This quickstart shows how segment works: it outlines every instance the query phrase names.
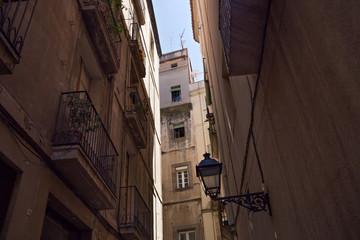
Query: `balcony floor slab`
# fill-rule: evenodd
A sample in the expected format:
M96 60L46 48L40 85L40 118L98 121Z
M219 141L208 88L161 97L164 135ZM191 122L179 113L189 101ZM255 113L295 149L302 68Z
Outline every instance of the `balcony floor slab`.
M103 209L114 209L116 202L116 198L104 181L94 166L83 151L80 146L74 145L68 146L56 146L52 155L52 162L61 175L63 176L74 191L93 208L98 210Z

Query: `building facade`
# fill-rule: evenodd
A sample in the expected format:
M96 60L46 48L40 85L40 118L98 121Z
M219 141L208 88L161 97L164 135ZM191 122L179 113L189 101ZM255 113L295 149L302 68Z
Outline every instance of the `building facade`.
M357 119L360 111L359 104L359 40L358 36L360 19L357 13L360 6L359 1L266 1L223 0L219 1L191 0L194 39L200 43L204 60L204 67L211 97L208 103L213 111L212 120L219 150L218 160L223 163L223 181L222 196L236 195L262 191L263 186L268 189L270 202L265 212L254 212L230 203L226 208L229 223L232 227L232 234L235 239L359 239L360 209L357 204L360 195L357 190L360 186L358 158L360 154L358 129L360 125Z
M158 86L159 57L161 53L154 14L151 1L138 0L125 2L114 0L78 0L56 1L30 0L26 1L0 1L0 30L0 179L1 202L0 219L0 239L162 239L161 195L160 146L160 106Z
M212 206L210 199L206 197L201 191L201 187L195 173L195 166L202 158L202 154L210 151L210 143L208 135L208 124L206 121L206 110L204 81L194 82L191 73L191 65L187 49L183 49L165 54L161 57L160 64L161 121L162 151L163 207L164 239L184 240L219 239L218 213L216 207Z

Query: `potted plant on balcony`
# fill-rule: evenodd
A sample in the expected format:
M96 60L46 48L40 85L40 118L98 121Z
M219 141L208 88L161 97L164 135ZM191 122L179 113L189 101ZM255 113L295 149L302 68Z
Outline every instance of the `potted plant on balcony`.
M80 93L72 93L67 96L65 101L66 105L66 113L68 121L64 122L64 131L71 143L78 143L82 138L84 134L90 132L94 131L99 128L101 123L99 117L95 112L93 108L93 104L87 97L81 98Z

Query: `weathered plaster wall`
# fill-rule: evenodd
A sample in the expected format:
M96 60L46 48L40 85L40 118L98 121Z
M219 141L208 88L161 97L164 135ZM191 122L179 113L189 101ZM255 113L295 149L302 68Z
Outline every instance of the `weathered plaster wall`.
M126 83L129 78L131 57L126 34L122 31L119 49L120 67L118 72L111 76L104 73L85 25L82 11L78 0L68 0L64 1L38 1L22 53L20 64L16 65L13 74L0 76L0 107L5 109L23 130L30 136L26 139L20 138L33 152L38 153L31 145L35 145L43 151L42 160L38 159L16 141L2 119L1 121L0 142L0 158L19 171L19 176L8 212L7 222L1 233L0 239L40 239L45 211L49 193L62 202L77 219L85 223L86 230L92 230L93 238L115 239L114 234L109 232L84 203L71 189L67 182L62 181L50 166L45 166L44 161L51 161L52 145L60 96L61 92L75 91L80 90L79 74L81 66L85 66L91 79L91 87L88 91L91 99L115 146L120 155L116 163L117 175L116 183L119 187L130 179L123 174L125 165L124 161L127 150L135 162L130 168L133 175L143 177L130 182L138 185L146 203L150 209L157 205L156 215L161 214L160 201L161 196L160 143L160 121L158 79L159 56L155 45L153 60L147 59L146 65L148 72L144 81L145 93L150 99L151 116L148 121L148 145L146 149L139 151L133 142L131 134L127 129L124 114L125 109ZM118 230L117 209L99 211L105 221L114 229ZM146 23L143 28L144 44L147 52L150 41L151 30L149 13L146 13ZM161 218L154 218L154 233L158 239L162 239L162 230ZM154 177L158 193L153 192ZM25 153L26 157L21 154L18 143ZM27 142L30 137L33 142Z
M238 239L334 239L359 238L360 211L357 205L360 182L358 160L360 153L358 146L359 138L358 131L360 126L357 120L360 111L359 104L358 64L359 60L359 17L356 13L360 6L358 1L339 2L335 1L271 1L270 13L265 43L265 47L254 117L254 134L265 180L270 192L270 198L273 216L264 213L248 214L247 210L234 208ZM209 72L222 161L226 164L229 194L244 192L247 187L253 192L260 190L261 180L252 142L251 141L244 179L244 187L240 189L246 142L250 120L251 98L255 91L256 75L230 78L222 78L222 48L217 16L219 8L218 3L200 0L199 4L202 26L200 42L209 66Z

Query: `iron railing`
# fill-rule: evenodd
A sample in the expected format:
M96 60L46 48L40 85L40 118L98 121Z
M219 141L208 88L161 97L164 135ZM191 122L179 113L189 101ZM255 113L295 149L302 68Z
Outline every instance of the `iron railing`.
M130 186L126 187L120 187L120 204L121 208L120 219L120 227L123 226L127 227L129 226L136 227L138 231L139 231L144 235L145 239L150 240L151 238L151 212L135 186Z
M35 8L37 4L37 0L4 0L0 2L0 29L1 33L5 36L8 42L19 57L23 47L28 31L34 12Z
M120 22L116 20L110 0L82 0L84 4L84 6L96 6L99 11L100 12L104 22L106 24L108 36L110 40L111 44L111 46L115 54L117 59L119 60L120 58L118 54L118 51L120 39L120 35L121 29L122 27Z
M115 183L116 179L116 170L115 161L118 154L107 132L86 91L79 91L75 92L62 93L59 106L56 129L53 143L55 146L66 145L79 145L87 155L89 159L113 193L116 194L116 187Z
M141 127L144 133L146 133L146 126L147 122L146 113L147 109L145 108L148 107L146 103L145 105L141 100L136 87L130 87L132 88L128 88L128 98L127 111L134 112L136 113L136 115L138 118L141 125Z
M130 39L133 44L137 46L140 56L142 64L144 64L145 56L145 50L141 39L140 32L140 28L138 23L134 22L129 25L129 33Z
M231 31L230 27L231 15L231 1L233 0L219 0L219 4L220 8L219 13L219 28L223 44L225 58L227 65L228 67L230 63L230 35Z
M129 27L129 31L130 39L131 41L135 41L138 42L140 38L139 26L138 23L131 23Z

